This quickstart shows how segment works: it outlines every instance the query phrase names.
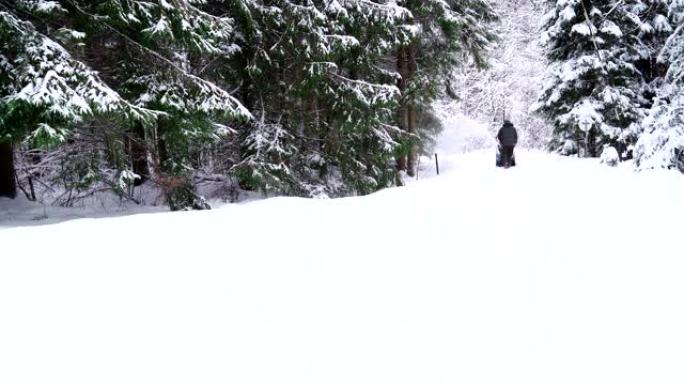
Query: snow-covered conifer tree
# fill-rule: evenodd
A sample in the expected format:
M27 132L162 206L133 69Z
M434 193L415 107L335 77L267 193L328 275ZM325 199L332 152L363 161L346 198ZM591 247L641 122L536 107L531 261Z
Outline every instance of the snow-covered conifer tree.
M64 141L74 126L93 117L111 115L148 122L155 116L152 112L133 106L107 85L91 67L68 52L60 43L43 32L31 21L18 16L34 13L46 15L51 13L53 20L66 11L59 3L52 1L26 1L16 1L13 8L3 5L0 10L0 108L0 157L3 161L1 165L0 195L14 197L16 193L15 188L12 150L14 145L24 143L35 146L51 146ZM85 36L80 32L63 27L55 31L55 36L80 41Z
M403 24L410 16L408 11L390 2L378 1L336 0L327 2L284 1L268 7L257 1L243 3L249 11L238 18L246 49L239 53L247 69L240 80L247 104L259 118L242 129L244 160L234 167L234 171L247 185L299 195L335 195L372 192L393 182L393 173L389 162L396 144L395 129L392 125L392 110L399 96L394 73L382 67L381 58L412 33ZM284 142L273 143L275 138Z
M125 137L131 138L138 151L152 151L155 159L157 182L170 189L167 195L172 208L181 209L193 204L172 199L177 186L181 186L182 196L193 196L192 187L186 175L190 144L216 139L231 131L227 126L234 121L249 119L250 113L209 70L210 64L218 57L230 56L239 49L233 42L233 20L227 17L215 15L209 12L215 2L177 1L160 1L156 2L111 0L96 2L70 0L60 1L15 1L15 7L5 12L16 20L29 14L28 19L42 23L32 28L36 33L53 42L60 41L54 45L35 43L44 49L59 50L64 56L76 61L86 68L93 68L91 79L83 77L86 87L98 87L108 92L111 98L118 97L122 106L135 107L133 111L153 111L162 118L155 125L143 116L128 115L116 125L108 125L112 131L126 132ZM53 138L64 139L64 132L43 128L30 135L29 139L43 138L48 132ZM18 43L16 52L5 55L10 66L23 55L32 54ZM148 156L142 155L132 165L133 171L140 173L146 166ZM84 103L72 103L68 107L85 113ZM116 139L107 143L119 143L116 132L107 132L105 136ZM116 105L94 93L86 90L88 96ZM109 144L110 153L126 146ZM52 15L49 25L44 17L32 17L48 13ZM72 72L67 66L56 63L58 70ZM34 71L30 74L44 82L44 76ZM48 75L52 75L49 66L42 66ZM127 161L115 167L128 168ZM56 55L44 54L48 59ZM58 108L54 107L48 110L52 113ZM115 108L111 107L105 112L112 112ZM74 88L77 96L81 90ZM79 123L72 118L71 123Z
M546 16L543 40L552 64L537 108L555 120L553 148L567 154L579 152L587 156L598 156L597 149L606 143L616 146L623 157L628 155L630 147L639 135L639 122L643 119L645 107L649 104L647 92L650 83L657 76L650 60L658 43L669 30L663 1L648 1L618 2L607 0L592 1L582 0L552 0L554 6Z
M679 170L684 173L684 0L673 0L670 6L670 20L677 26L668 39L658 59L662 63L668 66L667 72L658 91L658 96L644 123L644 131L637 144L635 152L635 162L638 169L666 168Z
M250 118L250 113L228 90L231 85L222 83L214 71L213 63L236 53L240 48L235 44L233 19L215 11L220 2L168 1L152 2L109 0L95 4L82 4L82 13L100 15L98 35L94 36L116 53L108 60L115 60L123 64L108 73L122 93L137 105L165 113L152 130L141 130L134 123L126 135L132 143L144 143L143 148L153 151L156 168L156 182L167 191L167 199L173 210L197 205L193 201L202 199L196 196L188 172L192 145L219 140L232 131L229 125ZM137 160L143 157L142 168L134 169L138 174L145 171L145 155L133 154Z

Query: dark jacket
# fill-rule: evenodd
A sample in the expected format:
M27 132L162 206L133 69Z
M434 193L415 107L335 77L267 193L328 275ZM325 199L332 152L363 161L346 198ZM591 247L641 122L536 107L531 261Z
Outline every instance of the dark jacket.
M517 132L513 124L509 122L505 122L501 129L500 129L498 133L497 138L502 146L516 146L518 138Z

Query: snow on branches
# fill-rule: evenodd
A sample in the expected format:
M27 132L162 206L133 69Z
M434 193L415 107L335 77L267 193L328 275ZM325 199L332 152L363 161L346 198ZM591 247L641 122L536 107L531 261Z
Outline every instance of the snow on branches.
M4 32L0 37L0 41L4 47L2 54L3 75L0 79L4 90L2 97L2 131L9 131L9 135L16 141L27 140L34 143L53 144L63 141L67 135L69 127L94 114L107 114L120 113L131 119L148 120L154 118L154 112L136 107L125 100L102 80L98 74L81 61L74 58L58 43L37 31L30 22L20 20L10 13L0 11L0 27Z
M553 9L544 17L545 25L542 39L552 64L547 74L548 78L536 108L555 120L555 131L552 147L565 153L567 149L581 149L586 156L598 156L598 148L607 144L615 146L620 152L621 157L629 157L634 144L640 134L640 125L650 104L653 86L658 82L660 68L653 60L666 35L672 30L667 18L666 0L624 2L600 1L589 3L571 0L552 1Z

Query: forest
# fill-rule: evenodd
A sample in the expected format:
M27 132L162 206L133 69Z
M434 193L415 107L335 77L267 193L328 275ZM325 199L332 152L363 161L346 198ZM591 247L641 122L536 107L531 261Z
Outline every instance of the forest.
M684 209L684 0L0 0L0 385L646 385L682 385L684 354L684 250L681 225Z
M13 198L22 193L29 200L69 206L95 194L112 194L121 200L141 203L141 191L155 191L172 210L209 208L204 186L212 185L211 198L235 199L240 191L307 197L336 197L362 195L403 183L403 178L415 176L420 154L429 154L442 129L434 102L454 98L467 112L499 123L508 112L520 121L527 145L572 156L597 157L608 147L616 149L622 160L632 160L637 169L657 168L684 169L684 0L513 0L498 2L483 0L113 0L95 1L0 0L0 196ZM522 85L502 82L525 70L529 61L546 68L544 79ZM513 61L505 59L522 51L519 47L539 47L536 57ZM519 22L542 21L519 34Z

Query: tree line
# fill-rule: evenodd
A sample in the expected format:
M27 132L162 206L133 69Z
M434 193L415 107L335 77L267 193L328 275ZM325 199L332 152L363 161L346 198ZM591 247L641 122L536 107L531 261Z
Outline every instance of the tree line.
M496 39L489 27L497 16L486 0L108 0L95 2L78 0L0 0L0 196L13 197L19 192L34 200L53 191L60 191L58 203L65 204L96 189L112 191L124 198L134 199L130 189L151 184L160 188L172 210L207 207L197 190L198 180L231 178L243 189L301 196L339 196L369 193L400 182L397 175L403 171L415 176L418 153L432 141L438 125L431 112L431 102L444 92L445 81L453 67L469 62L484 67L486 47Z

